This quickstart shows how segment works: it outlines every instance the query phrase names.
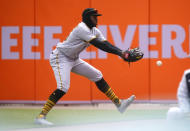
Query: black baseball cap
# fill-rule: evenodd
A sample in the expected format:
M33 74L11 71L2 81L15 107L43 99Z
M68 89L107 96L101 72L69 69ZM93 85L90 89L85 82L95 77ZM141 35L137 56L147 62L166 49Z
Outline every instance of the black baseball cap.
M99 11L93 8L87 8L83 11L82 16L84 17L88 15L92 16L90 15L97 16L101 16L103 15L98 13L98 12Z

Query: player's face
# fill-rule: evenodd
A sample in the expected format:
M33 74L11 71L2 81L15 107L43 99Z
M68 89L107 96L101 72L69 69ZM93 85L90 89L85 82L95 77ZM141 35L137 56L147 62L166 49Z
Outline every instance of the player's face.
M97 25L97 16L90 16L90 18L93 23L93 24Z

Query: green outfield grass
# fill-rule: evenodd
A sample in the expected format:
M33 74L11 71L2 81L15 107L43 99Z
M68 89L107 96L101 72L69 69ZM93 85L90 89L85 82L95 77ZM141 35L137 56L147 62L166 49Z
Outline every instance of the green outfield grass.
M136 110L138 109L133 110L131 109L124 113L125 114L121 114L116 110L105 110L99 109L95 110L89 109L53 109L49 114L47 118L47 119L55 124L55 126L66 126L70 125L89 124L93 123L112 122L124 121L133 120L137 120L158 119L165 119L165 117L167 110L164 109L160 110ZM40 111L42 109L18 109L18 107L16 108L0 108L0 130L20 129L27 128L34 128L41 127L43 126L36 125L34 124L34 120L37 115Z

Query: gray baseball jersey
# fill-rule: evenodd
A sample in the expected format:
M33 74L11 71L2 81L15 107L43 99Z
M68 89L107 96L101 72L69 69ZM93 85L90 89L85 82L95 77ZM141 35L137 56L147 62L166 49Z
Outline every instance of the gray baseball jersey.
M81 22L82 23L79 23L77 27L75 27L66 40L62 43L58 43L57 45L57 49L62 53L68 57L72 59L77 59L79 56L80 52L82 52L85 48L89 46L89 41L95 38L97 38L102 41L106 40L100 31L100 30L95 27L91 28L93 29L91 30L87 27L85 23Z
M92 39L97 38L102 41L106 40L103 35L98 28L94 27L90 30L86 25L85 23L81 22L75 27L67 38L64 42L59 42L57 45L55 51L54 49L52 53L50 56L50 63L54 72L55 77L57 82L57 88L62 90L65 92L67 92L70 86L70 72L74 72L75 73L83 76L86 77L92 81L97 81L101 79L102 77L102 73L98 70L86 62L79 58L79 54L87 47L91 44L87 43Z

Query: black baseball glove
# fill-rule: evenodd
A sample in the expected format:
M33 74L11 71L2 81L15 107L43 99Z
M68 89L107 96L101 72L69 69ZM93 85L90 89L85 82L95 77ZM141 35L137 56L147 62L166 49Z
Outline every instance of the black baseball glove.
M139 49L141 48L132 48L134 49L129 49L123 52L122 51L122 56L120 57L124 58L122 59L128 62L135 62L143 58L144 53Z

